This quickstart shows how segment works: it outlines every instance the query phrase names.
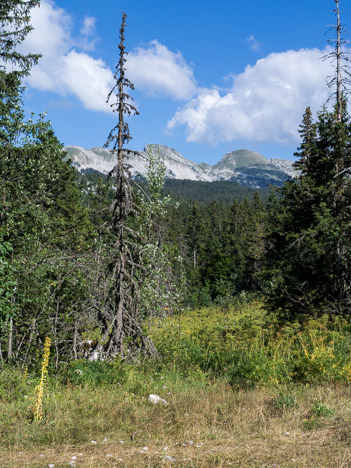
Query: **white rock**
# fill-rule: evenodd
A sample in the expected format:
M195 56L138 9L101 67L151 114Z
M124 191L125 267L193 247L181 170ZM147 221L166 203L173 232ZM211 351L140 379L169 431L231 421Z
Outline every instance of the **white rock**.
M48 463L48 468L53 468L56 466L54 464L50 463L49 465Z
M163 399L159 396L154 394L150 394L148 398L148 401L154 404L161 404L168 405L168 402L164 399Z
M167 457L166 455L163 459L164 462L172 462L178 460L175 457L167 455Z
M98 443L94 440L91 440L90 443L92 444L96 444Z

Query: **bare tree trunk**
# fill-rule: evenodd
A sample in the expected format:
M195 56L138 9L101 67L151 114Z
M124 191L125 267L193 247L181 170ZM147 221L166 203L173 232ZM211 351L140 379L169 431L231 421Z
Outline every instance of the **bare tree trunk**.
M9 361L12 357L13 353L13 317L11 316L9 320L9 329L8 348L8 359Z
M55 317L53 334L54 336L54 342L56 359L55 360L55 366L56 370L58 368L59 358L59 354L57 338L57 329L59 310L59 302L57 299L56 304L56 312Z
M74 328L73 345L73 351L74 359L77 360L78 358L77 347L78 335L77 322L76 315L76 311L74 311Z
M2 362L4 361L2 351L2 347L1 338L2 338L0 334L0 361Z
M336 28L337 35L336 50L336 93L337 115L337 122L341 122L343 111L343 102L342 89L341 66L341 60L342 56L341 47L341 32L342 26L341 28L339 5L339 0L335 0L336 6L337 23Z

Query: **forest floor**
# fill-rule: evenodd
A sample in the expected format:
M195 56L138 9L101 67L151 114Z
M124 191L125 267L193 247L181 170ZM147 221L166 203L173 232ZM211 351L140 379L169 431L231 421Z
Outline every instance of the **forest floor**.
M332 468L351 467L351 386L295 386L245 390L232 388L222 381L207 383L191 382L174 384L166 381L159 393L169 404L151 404L147 394L126 392L122 387L88 388L74 388L59 386L51 389L44 402L45 413L42 421L36 424L29 420L28 413L33 395L22 399L22 404L1 402L0 434L0 468L10 468L79 467L83 468L122 467L262 467L328 467Z

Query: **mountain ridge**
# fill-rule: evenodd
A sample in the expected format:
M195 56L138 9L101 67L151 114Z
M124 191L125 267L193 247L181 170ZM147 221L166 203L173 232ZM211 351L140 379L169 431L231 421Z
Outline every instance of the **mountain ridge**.
M131 167L132 176L140 175L145 176L147 171L147 155L151 153L160 156L164 161L166 168L165 176L169 179L176 179L211 182L223 180L233 180L246 187L261 188L271 185L281 186L286 179L296 175L292 166L292 162L278 159L268 159L256 152L245 149L236 150L227 153L214 165L203 163L195 163L185 158L177 151L164 145L154 144L148 144L139 155L126 156ZM110 150L102 148L93 148L89 150L78 146L65 146L65 150L74 167L81 172L92 170L106 174L115 166L116 156L111 154Z

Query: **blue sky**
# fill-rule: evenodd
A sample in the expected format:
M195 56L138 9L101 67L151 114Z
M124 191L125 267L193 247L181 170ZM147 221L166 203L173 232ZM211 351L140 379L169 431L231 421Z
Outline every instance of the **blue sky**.
M118 32L123 10L127 13L126 47L129 52L127 66L129 77L136 87L133 96L140 115L132 118L129 123L133 140L129 146L140 151L147 143L160 143L174 148L193 161L215 163L228 151L245 148L257 151L265 156L291 159L299 141L297 131L305 108L309 105L317 112L331 93L324 82L332 70L329 63L319 59L328 51L327 40L333 38L333 33L325 34L329 25L335 23L334 0L296 0L289 2L278 0L217 1L151 0L147 2L140 0L42 0L41 6L33 11L32 20L35 29L24 45L24 50L43 53L43 57L26 83L25 104L28 110L38 112L46 111L60 140L66 145L77 145L89 148L103 145L110 130L116 123L116 118L105 103L105 98L112 85L112 75L118 56ZM351 1L340 0L342 23L351 26Z

